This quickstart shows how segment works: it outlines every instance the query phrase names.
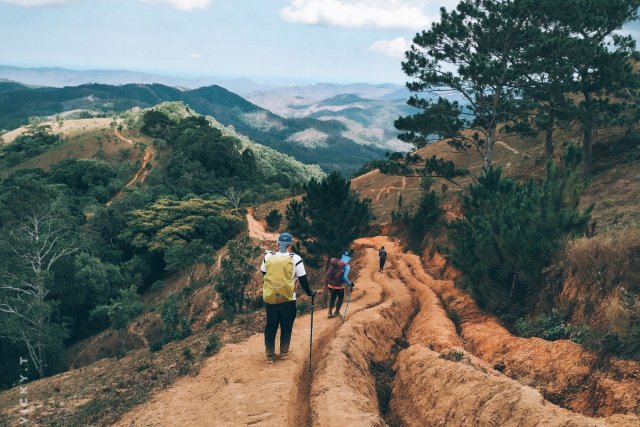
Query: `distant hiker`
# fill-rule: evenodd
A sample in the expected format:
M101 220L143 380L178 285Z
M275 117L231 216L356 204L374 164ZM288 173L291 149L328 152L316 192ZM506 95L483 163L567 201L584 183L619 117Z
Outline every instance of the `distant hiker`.
M345 291L345 285L348 286L348 292L351 292L355 284L348 279L348 275L350 271L350 267L349 263L351 259L351 253L346 250L340 259L334 258L330 259L330 265L325 277L325 284L328 288L330 292L330 298L328 310L328 318L332 318L339 315L341 306L343 302ZM335 311L332 311L335 303Z
M383 271L387 256L387 253L384 246L382 246L379 251L379 271L381 272Z
M297 313L295 287L295 279L298 278L300 284L308 296L316 295L310 289L303 262L300 256L288 251L293 242L292 235L286 232L279 235L277 242L278 246L278 252L268 251L260 267L263 274L263 298L265 302L266 314L265 337L266 363L273 363L277 357L275 353L275 340L278 328L280 328L280 359L286 359L288 355L293 325Z

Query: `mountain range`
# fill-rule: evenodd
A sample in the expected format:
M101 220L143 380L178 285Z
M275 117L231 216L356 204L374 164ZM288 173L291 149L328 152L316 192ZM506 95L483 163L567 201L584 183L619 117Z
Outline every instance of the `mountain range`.
M111 114L137 107L146 108L162 102L181 101L198 113L212 116L225 126L232 126L239 133L257 142L292 156L306 164L319 164L325 171L336 170L349 174L355 171L365 161L382 157L384 150L379 147L359 144L348 136L350 129L338 120L320 120L311 117L299 118L284 118L252 103L234 93L216 85L190 90L183 90L160 84L130 84L117 86L101 84L90 84L73 87L54 88L50 87L31 88L14 82L0 82L0 129L8 130L26 124L32 116L50 116L65 113L85 111L102 114Z

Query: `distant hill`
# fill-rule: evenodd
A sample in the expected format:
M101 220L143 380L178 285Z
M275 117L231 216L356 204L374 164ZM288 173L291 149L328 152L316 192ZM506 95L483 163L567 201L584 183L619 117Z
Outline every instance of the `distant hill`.
M234 78L227 79L210 77L189 79L127 70L73 70L56 67L46 67L28 68L0 65L0 78L31 85L56 87L73 86L96 83L116 85L129 84L151 84L156 83L176 87L181 87L191 89L216 84L234 92L243 94L253 91L269 89L273 86L261 84L245 78Z
M390 85L383 85L376 94L381 97L377 99L367 98L363 95L374 95L375 92L367 91L356 85L352 85L351 89L363 89L355 93L342 93L318 100L314 96L293 95L293 88L288 91L276 91L262 92L257 99L252 97L257 95L249 95L249 98L264 107L288 118L312 118L324 121L337 121L343 124L346 129L344 135L362 145L372 145L388 151L408 151L412 146L397 139L398 132L393 125L395 120L400 116L414 114L417 110L405 104L408 96L397 99L384 99L389 95L407 90ZM388 95L381 95L382 91Z
M101 114L111 114L137 107L146 108L163 102L174 101L183 102L199 113L212 116L225 126L233 126L234 130L260 143L292 156L306 164L319 164L325 171L338 170L348 174L356 170L365 161L382 157L384 151L379 147L363 145L348 136L349 128L342 122L335 120L319 120L311 117L299 118L284 118L254 104L230 91L218 86L210 86L192 90L182 90L159 84L132 84L117 86L95 84L58 88L45 87L34 89L4 81L0 86L0 129L12 129L27 123L31 116L50 116L73 110L86 110Z

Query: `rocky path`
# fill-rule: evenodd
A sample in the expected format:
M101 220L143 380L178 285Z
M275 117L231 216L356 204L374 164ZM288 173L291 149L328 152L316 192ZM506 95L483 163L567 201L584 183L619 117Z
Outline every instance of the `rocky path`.
M417 256L404 253L394 242L382 237L358 239L354 269L357 285L346 322L326 318L324 311L315 313L314 322L312 370L308 360L310 315L300 316L294 326L291 359L265 365L263 337L260 333L242 343L225 346L216 356L210 358L197 376L182 379L121 419L119 426L333 426L529 426L628 426L639 425L640 375L636 365L612 360L608 366L597 365L591 353L568 341L551 342L513 337L495 318L480 311L472 300L449 281L434 280L425 270ZM388 267L383 274L377 270L377 248L384 244L389 254ZM265 236L256 221L254 230L268 241L276 236Z

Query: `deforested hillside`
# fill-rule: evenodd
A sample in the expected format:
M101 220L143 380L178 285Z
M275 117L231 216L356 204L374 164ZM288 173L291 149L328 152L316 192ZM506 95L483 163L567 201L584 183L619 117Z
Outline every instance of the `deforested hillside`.
M87 115L112 115L136 107L147 108L165 101L181 101L200 114L211 115L225 126L231 126L239 133L257 142L292 156L305 164L319 164L325 171L338 170L347 173L354 172L363 161L380 158L384 151L375 144L364 145L351 138L348 129L343 123L333 120L319 120L312 118L284 118L270 112L219 86L212 86L189 90L182 90L158 84L130 84L119 86L91 84L74 87L52 88L38 88L16 87L14 83L0 83L0 129L9 130L28 123L30 118L72 114L81 118ZM338 148L341 156L333 155ZM316 135L311 140L306 135Z

